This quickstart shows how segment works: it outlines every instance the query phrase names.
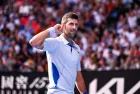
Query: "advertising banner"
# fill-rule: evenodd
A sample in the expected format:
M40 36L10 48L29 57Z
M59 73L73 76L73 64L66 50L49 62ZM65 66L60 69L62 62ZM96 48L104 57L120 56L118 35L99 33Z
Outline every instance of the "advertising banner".
M89 94L140 94L140 70L126 70L128 71L123 70L121 71L99 71L101 72L93 71L84 71L82 72L86 85ZM29 73L11 72L0 72L0 94L47 94L47 87L49 83L48 78L48 73L44 72L45 73L35 73L37 72ZM75 87L75 94L79 94L78 90Z
M26 73L12 72L12 73L10 72L6 73L8 72L4 72L0 73L0 94L46 94L47 90L47 86L49 82L48 81L48 73L34 73L36 72L30 73Z
M108 71L94 72L96 71L92 72L83 72L83 76L85 80L87 88L88 88L89 94L140 94L140 70L130 70L124 71L126 70L122 70L118 71Z

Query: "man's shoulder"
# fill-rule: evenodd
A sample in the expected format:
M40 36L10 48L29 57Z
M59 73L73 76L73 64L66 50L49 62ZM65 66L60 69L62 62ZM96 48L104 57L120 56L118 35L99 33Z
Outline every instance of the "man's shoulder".
M61 37L57 36L59 37L47 38L51 41L55 41L57 43L63 42L62 41Z
M53 43L58 44L59 44L61 40L60 41L59 37L52 37L50 38L46 38L45 41L46 42L55 44Z

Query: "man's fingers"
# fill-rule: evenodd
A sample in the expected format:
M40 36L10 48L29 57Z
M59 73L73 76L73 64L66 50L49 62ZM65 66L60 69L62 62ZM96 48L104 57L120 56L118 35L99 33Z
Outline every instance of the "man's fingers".
M60 28L60 32L64 31L63 30L64 25L62 24Z
M56 32L61 33L63 30L63 25L59 24L57 24L53 27L55 28Z
M61 27L61 25L60 24L56 24L54 27L57 32L59 32L59 30Z

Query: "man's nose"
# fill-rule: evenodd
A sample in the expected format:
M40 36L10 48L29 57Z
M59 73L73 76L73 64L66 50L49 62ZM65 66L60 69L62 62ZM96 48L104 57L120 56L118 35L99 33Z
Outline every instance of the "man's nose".
M77 28L77 25L73 25L73 29L76 30L77 30L78 26Z

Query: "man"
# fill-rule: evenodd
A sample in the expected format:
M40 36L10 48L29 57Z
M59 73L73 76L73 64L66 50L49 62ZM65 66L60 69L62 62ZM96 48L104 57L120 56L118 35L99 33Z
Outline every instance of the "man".
M76 81L76 85L80 93L81 94L87 94L85 85L81 72L80 61L80 57L79 53L80 49L78 45L73 41L73 38L78 28L78 18L77 14L70 12L68 13L66 13L62 18L61 25L59 24L57 24L53 27L47 29L36 35L30 40L30 44L34 47L41 49L47 52L47 54L49 78L50 83L48 87L48 94L74 94L74 89L75 83ZM62 33L59 37L53 38L51 37L57 32L62 32Z

